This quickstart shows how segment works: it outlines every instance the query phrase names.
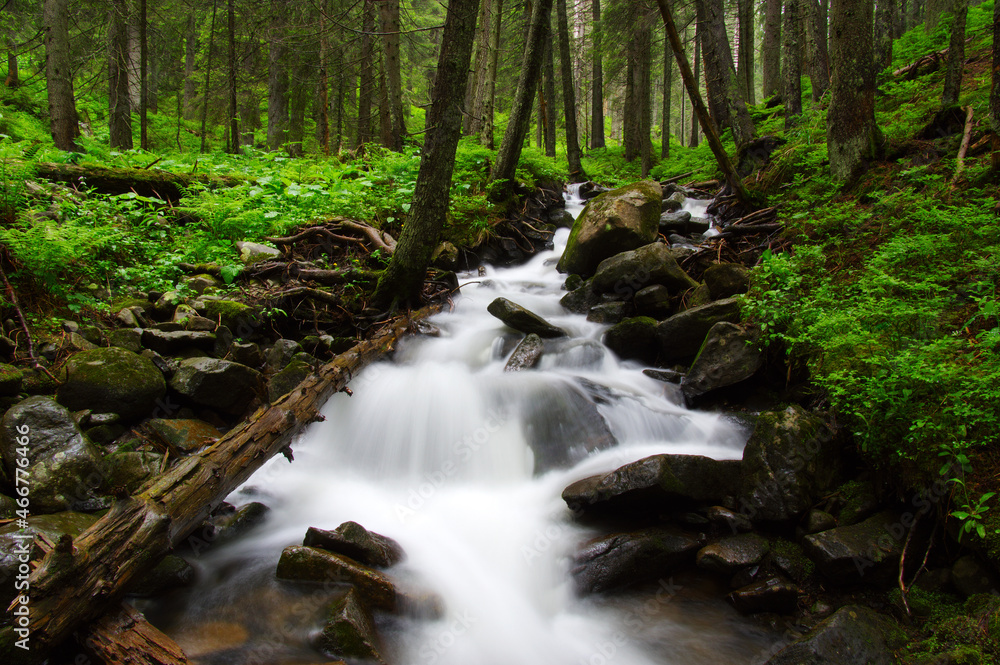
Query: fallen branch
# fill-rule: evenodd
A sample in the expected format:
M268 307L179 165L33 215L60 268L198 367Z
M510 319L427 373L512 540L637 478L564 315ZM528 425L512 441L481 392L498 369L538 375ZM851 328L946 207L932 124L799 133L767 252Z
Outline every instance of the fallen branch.
M96 619L121 600L133 581L153 567L198 527L225 498L274 455L286 449L300 429L309 423L321 419L319 409L332 394L346 386L358 371L390 351L415 322L439 310L441 306L429 306L411 315L400 317L375 338L362 342L310 375L295 389L264 409L260 409L202 453L184 459L138 494L115 502L111 509L73 542L67 535L58 547L46 554L31 577L31 651L28 655L14 646L13 626L0 629L0 660L9 663L41 661L49 651L73 635L74 630Z
M333 294L316 289L307 287L297 287L275 294L277 298L292 297L303 295L311 299L335 305L341 305L343 300Z
M693 175L696 171L691 171L675 176L669 178L661 181L661 185L664 185L678 182L682 179Z
M973 109L972 105L968 105L967 110L964 133L957 159L956 170L950 184L951 189L955 187L960 176L964 168L964 160L969 147L972 129Z

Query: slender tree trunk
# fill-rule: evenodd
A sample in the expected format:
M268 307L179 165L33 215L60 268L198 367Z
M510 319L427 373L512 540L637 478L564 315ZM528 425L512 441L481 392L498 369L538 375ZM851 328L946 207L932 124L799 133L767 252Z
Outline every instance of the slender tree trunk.
M648 168L651 156L651 93L651 28L641 6L637 4L631 6L631 13L628 18L630 30L626 47L627 69L624 118L624 137L625 159L630 162L638 157L641 161L641 168Z
M601 21L601 7L600 0L592 0L593 30L592 34L593 46L592 91L591 148L604 148L606 144L605 140L604 123L603 70L602 56L603 50L603 29Z
M267 120L267 146L270 151L280 150L287 140L289 105L288 99L289 89L289 56L286 44L287 37L286 20L290 7L286 0L271 0L272 15L268 41L270 46L268 56L268 97Z
M992 66L990 99L989 104L990 121L992 132L991 149L992 147L991 164L992 170L996 173L1000 172L1000 2L994 2L993 19Z
M893 25L896 12L896 0L878 0L875 13L874 38L874 59L876 71L880 71L891 65L892 61L893 33Z
M492 177L493 187L491 198L495 201L506 201L512 192L516 167L525 137L529 129L533 96L540 77L545 43L548 38L548 17L551 12L552 0L535 0L520 72L509 120L498 154Z
M795 124L796 118L802 113L801 96L801 77L802 65L801 60L802 46L800 36L801 25L800 16L800 3L804 0L785 0L782 30L783 41L782 56L784 73L783 80L782 95L785 111L785 129L789 128Z
M198 46L197 33L196 11L192 8L188 17L185 35L185 49L183 107L183 117L190 119L194 117L196 112L195 107L197 92L197 86L194 76Z
M400 11L399 0L382 0L379 4L383 42L385 71L387 82L388 109L390 124L390 142L385 146L394 151L401 153L406 132L403 103L399 36L400 26Z
M375 93L375 64L373 34L375 27L373 0L363 0L363 11L360 70L360 82L358 94L358 121L356 146L360 147L372 140L372 109Z
M147 18L147 5L146 0L139 0L140 69L140 101L139 105L140 125L140 146L142 150L149 150L148 139L148 50L147 29L148 25Z
M931 34L935 31L940 23L942 16L953 11L955 0L926 0L924 11L924 24L926 33Z
M328 73L329 45L326 22L327 4L326 0L321 0L319 15L320 37L320 59L314 106L314 114L316 125L316 137L320 152L325 155L330 155L329 101L329 84Z
M479 137L480 144L492 149L494 148L493 123L496 77L498 64L500 37L502 25L502 13L503 0L484 0L486 22L486 26L481 26L484 40L481 63L477 64L476 87L473 97L474 101L470 115L470 124L468 133ZM477 63L480 56L477 52Z
M129 68L130 102L132 110L138 110L141 103L141 75L140 71L141 63L141 44L139 20L140 13L138 0L129 0Z
M831 99L827 114L827 144L832 174L835 180L850 183L867 167L867 162L878 157L882 151L882 135L876 124L874 112L875 82L872 47L873 9L870 0L833 0L831 7L830 51L832 68L831 85Z
M576 100L573 77L573 67L566 0L556 0L559 37L560 63L563 93L566 134L568 168L570 180L576 182L586 180L581 161L581 154L578 133Z
M547 157L556 157L556 136L555 132L556 122L555 73L553 46L551 39L546 43L543 69L542 88L542 93L540 97L540 117L543 121L544 148ZM550 18L548 33L552 35Z
M684 146L684 140L687 135L686 133L685 110L685 95L682 84L680 92L679 107L679 111L680 115L679 122L678 141L679 145ZM667 42L669 49L669 38Z
M961 89L965 59L965 40L968 5L968 0L954 0L953 9L954 17L951 31L946 74L942 98L942 106L947 107L958 103Z
M762 93L765 99L781 93L782 82L780 69L781 55L781 26L782 0L765 0L762 51Z
M819 103L821 98L829 88L829 59L827 35L827 17L826 0L798 0L801 13L799 24L800 28L800 38L804 38L806 42L806 51L808 55L808 67L812 90L812 98L815 103Z
M739 66L737 71L739 78L741 92L746 103L751 105L755 104L755 63L754 52L755 48L754 11L754 0L738 0L739 24Z
M671 103L673 79L672 75L673 69L673 56L671 52L669 39L664 38L664 45L663 76L664 81L663 90L662 118L661 159L669 159L671 128L671 112L672 108Z
M911 29L917 26L921 21L921 19L923 4L922 0L908 0L909 3L907 11L907 19L908 29Z
M216 22L217 0L213 0L212 11L212 16L210 26L209 41L205 74L205 83L202 104L201 127L201 139L200 152L203 153L207 152L207 127L208 105L213 58L213 50Z
M469 71L478 5L477 0L449 0L432 100L435 125L429 130L424 146L410 213L388 267L379 280L372 301L383 306L395 303L409 303L417 300L423 283L423 278L433 250L438 242L448 208L452 175L457 147L461 135L464 95Z
M133 145L128 73L128 0L113 0L109 14L109 146L116 150L131 150Z
M240 153L240 144L239 123L237 105L237 76L236 53L236 28L234 0L228 0L227 4L228 22L228 73L229 79L228 83L229 95L229 119L230 140L229 153Z
M694 67L693 74L695 85L700 87L701 79L700 72L701 50L701 28L695 20L694 43L695 41L694 56ZM694 107L695 101L695 97L690 95L689 90L689 98L692 104L693 111L691 118L691 130L690 134L689 147L695 148L699 145L700 137L699 133L700 129L700 117Z
M714 110L713 117L720 128L730 128L738 151L743 149L753 139L755 131L739 82L739 77L734 68L725 22L725 15L722 0L696 0L699 22L698 31L701 37L710 109Z
M20 85L19 74L17 44L12 30L8 37L8 44L7 55L8 71L5 79L4 84L8 89L12 89L16 88Z
M313 87L309 85L313 65L300 57L292 76L292 81L289 111L289 121L287 139L287 153L294 158L302 157L304 153L305 117L310 95L308 91Z
M51 133L56 147L62 151L76 151L75 139L80 133L75 105L70 58L68 23L68 0L43 0L43 25L46 56L46 82Z
M482 125L482 119L475 114L481 110L482 104L481 96L485 90L485 78L488 67L490 40L492 32L492 14L491 10L492 0L480 0L480 5L474 44L472 71L467 84L465 103L466 114L463 118L463 135L477 135Z

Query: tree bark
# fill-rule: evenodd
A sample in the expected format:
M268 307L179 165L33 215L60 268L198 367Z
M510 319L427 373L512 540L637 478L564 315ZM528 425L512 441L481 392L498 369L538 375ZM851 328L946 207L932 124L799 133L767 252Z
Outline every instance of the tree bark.
M8 68L7 75L3 84L9 89L14 89L20 86L19 74L17 44L12 30L8 38L7 60Z
M329 45L326 22L327 5L326 0L322 0L319 7L320 45L320 51L319 68L315 93L313 114L316 125L316 137L320 152L325 155L330 155L329 101L329 80L328 76L329 58Z
M385 70L388 87L387 88L391 141L385 145L391 150L401 152L403 148L403 140L407 133L405 125L402 88L399 33L400 29L400 11L399 0L382 0L379 4L383 42Z
M738 67L737 72L739 76L740 90L746 103L751 105L755 104L755 65L754 58L755 42L754 19L754 4L752 0L738 0L739 30Z
M709 108L713 110L713 117L720 128L730 128L738 151L742 150L753 138L755 132L734 66L727 34L722 0L697 0L696 4L705 70L708 86Z
M76 151L75 140L80 133L75 105L70 58L68 23L68 0L43 0L43 25L46 55L46 82L51 133L56 147L62 151Z
M288 448L300 428L320 418L319 409L331 395L345 387L356 373L390 350L415 321L439 309L432 307L398 319L380 335L337 357L265 410L261 409L201 453L184 459L139 494L115 502L114 507L72 542L61 541L59 546L47 553L30 577L32 626L31 639L32 655L43 656L72 636L76 629L96 619L120 601L132 582L155 566L167 553L184 541L225 498L275 454ZM13 643L12 628L0 629L0 654L7 663L20 655ZM461 0L452 0L451 5L461 4Z
M697 19L695 22L694 41L695 45L694 52L694 64L693 79L697 90L701 84L700 65L702 57L701 54L701 28ZM700 115L695 107L695 98L691 96L689 90L689 98L692 104L692 110L690 134L689 147L695 148L699 145L700 139Z
M139 0L139 27L140 61L139 71L140 83L139 109L140 123L140 146L142 150L149 150L148 135L148 76L149 64L147 30L148 26L147 15L147 0Z
M670 152L671 120L671 113L672 107L671 103L673 79L672 75L673 69L673 57L670 46L669 39L664 39L664 49L663 72L664 83L662 113L662 126L661 149L660 155L661 159L668 159Z
M782 0L765 0L762 48L762 93L764 98L769 98L780 93L782 84L780 68L781 54L781 26Z
M109 146L116 150L131 150L133 145L128 73L128 0L113 0L109 12L109 62L108 67L109 89Z
M239 123L237 105L237 75L236 52L236 28L234 0L227 0L228 26L228 67L229 113L228 117L230 138L229 152L235 154L240 152L240 144Z
M896 12L896 0L878 0L876 7L874 22L874 58L875 68L877 72L889 67L892 62L893 30L893 23Z
M603 37L603 29L601 21L601 7L600 0L592 0L592 6L593 26L592 30L593 48L592 83L592 106L591 148L604 148L606 144L604 128L603 66Z
M473 96L474 102L472 107L469 134L479 136L479 143L494 150L494 126L493 119L496 81L502 24L502 14L503 0L484 0L486 25L483 30L485 40L482 55L482 62L477 66L476 89Z
M874 108L875 86L872 45L873 6L868 0L833 0L830 19L831 85L831 99L827 114L827 144L832 174L835 180L851 184L865 169L869 160L877 158L882 152L883 137L875 122Z
M194 76L198 44L197 37L197 29L196 12L192 7L188 16L185 35L184 81L183 96L183 116L189 120L195 117L196 110L195 106L197 93L197 86Z
M491 198L495 201L506 201L513 190L515 172L524 140L530 125L532 102L541 72L544 44L548 37L548 17L551 12L552 0L535 0L517 86L509 119L499 151L492 177L492 187Z
M481 110L482 102L481 96L485 90L485 83L486 71L488 66L490 38L492 33L491 8L492 0L480 0L480 5L475 37L471 75L468 79L465 100L466 113L463 118L462 133L467 136L477 134L481 127L481 119L475 114Z
M310 76L313 70L313 64L300 57L292 76L292 88L289 109L289 121L287 137L287 151L290 157L296 158L304 156L305 116L310 96L309 91L313 88L310 84Z
M207 150L207 126L208 104L213 57L214 36L216 24L217 0L213 0L212 13L210 28L204 90L202 104L201 129L201 139L200 152L204 154Z
M829 59L827 35L827 21L825 1L821 4L818 0L798 0L801 12L800 21L800 38L805 38L808 61L808 67L812 90L812 101L819 104L821 98L829 88Z
M1000 172L1000 2L994 2L993 19L993 28L991 88L989 102L989 114L992 133L991 147L992 151L991 158L991 167L994 172Z
M953 9L954 16L950 38L946 73L942 97L942 106L947 107L958 103L961 89L965 59L965 40L968 5L968 0L954 0Z
M544 119L543 128L545 154L549 157L556 157L556 135L555 131L556 123L555 76L554 55L552 42L550 38L545 47L541 95L540 100L540 118ZM551 21L550 16L548 32L552 36Z
M287 140L289 108L289 80L286 20L290 8L285 0L272 0L271 5L272 14L269 33L268 74L267 143L268 150L275 151L281 149Z
M793 126L802 111L801 96L801 77L802 65L801 60L802 46L800 36L801 27L800 14L800 3L804 0L785 0L782 30L783 41L782 48L782 57L784 68L782 95L785 112L785 129Z
M571 55L571 38L569 32L569 26L566 0L556 0L559 38L560 64L562 82L566 133L567 156L569 177L572 182L580 182L587 179L581 161L581 154L578 134L576 101L573 77L574 70Z
M411 210L387 269L380 278L372 300L382 305L414 302L418 299L426 269L443 227L449 203L451 182L457 148L461 133L464 96L471 58L478 4L475 0L451 0L448 6L432 100L432 113L435 125L429 129L422 153Z
M373 0L363 0L363 11L361 46L360 73L360 82L358 92L358 119L356 147L360 147L372 140L372 109L375 93L375 71L373 33L375 29L375 22Z
M955 0L926 0L924 8L924 23L926 34L932 34L937 28L943 15L952 12Z
M648 172L652 149L651 142L651 68L652 64L651 43L651 26L639 3L631 5L628 17L629 29L626 48L627 67L624 116L624 137L625 159L630 162L639 157L641 164L641 168Z

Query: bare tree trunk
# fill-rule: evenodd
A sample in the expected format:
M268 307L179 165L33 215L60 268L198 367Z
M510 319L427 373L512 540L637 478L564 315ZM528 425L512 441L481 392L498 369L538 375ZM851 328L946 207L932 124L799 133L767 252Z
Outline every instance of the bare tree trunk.
M8 44L7 55L8 71L5 79L4 84L8 89L12 89L16 88L20 85L19 74L17 46L13 31L8 35Z
M991 146L992 150L991 159L991 166L994 173L1000 172L1000 2L995 2L993 14L992 68L991 81L991 89L989 101L989 110L992 133Z
M188 17L185 35L184 88L183 97L183 114L185 118L192 119L195 114L195 103L197 92L196 82L194 76L198 43L197 34L196 11L192 8Z
M148 137L148 71L149 67L147 31L148 24L147 17L147 5L146 0L139 0L140 67L140 101L139 105L140 125L140 146L142 150L149 150Z
M229 153L240 153L240 140L237 104L237 77L236 54L236 28L234 0L228 0L227 4L228 22L228 58L229 118L230 140Z
M783 79L782 95L785 111L785 129L789 128L794 125L796 118L802 113L801 96L801 56L802 52L800 34L801 30L800 11L800 3L804 0L785 0L782 30L783 42L782 54L784 74Z
M874 115L875 81L872 46L873 8L870 0L833 0L831 8L830 48L832 69L831 84L831 99L827 114L827 144L832 175L837 180L850 184L866 168L869 160L877 158L882 152L883 137L876 124Z
M375 29L375 22L373 0L363 0L363 11L360 70L360 82L358 94L358 121L356 147L360 147L372 140L372 109L375 93L375 63L373 38L372 34Z
M43 24L46 58L46 82L51 133L56 147L62 151L76 151L75 139L80 133L75 105L70 58L68 23L68 0L43 0Z
M141 60L141 44L139 20L140 13L138 4L138 0L129 0L129 69L130 103L132 109L139 109L141 102L141 76L140 72Z
M781 26L782 0L765 0L762 51L762 93L765 99L781 93L782 82L780 70L781 52Z
M463 135L477 135L482 125L482 119L477 117L476 113L481 110L482 102L481 96L485 90L485 77L488 66L490 39L492 33L491 8L492 0L480 0L480 5L474 44L473 59L471 74L467 83L465 102L466 113L463 118Z
M404 116L399 38L400 22L400 11L399 0L384 0L379 3L383 41L385 72L388 85L387 91L391 141L385 145L391 150L401 153L406 132Z
M543 69L542 88L540 98L540 119L544 121L542 126L544 139L545 154L549 157L555 157L556 151L556 138L555 129L556 123L555 74L553 45L551 39L546 43ZM548 32L552 36L551 22L550 18Z
M565 119L568 168L570 180L576 182L587 179L582 166L578 133L576 101L573 77L573 67L566 0L556 0L559 37L560 63L562 81Z
M457 147L461 134L464 96L470 65L478 5L477 0L449 0L434 90L432 94L434 125L429 131L424 146L410 213L388 267L379 280L372 301L384 306L394 303L408 303L417 301L432 252L438 242L448 208L452 175Z
M530 125L532 101L540 77L545 43L548 38L548 18L551 12L552 0L536 0L533 9L517 87L507 127L498 154L492 177L493 187L491 198L495 201L506 201L512 192L516 167L525 137Z
M316 94L314 102L314 116L316 124L316 137L320 152L325 155L330 155L329 100L329 84L328 73L329 45L326 22L327 2L322 0L320 4L319 18L320 34L320 58Z
M630 30L626 47L627 69L624 117L624 137L625 159L631 162L637 157L641 160L641 168L648 168L651 154L651 93L651 26L640 5L631 5L631 13L628 18Z
M943 15L952 12L955 0L926 0L924 11L924 23L926 34L932 34L937 28Z
M751 105L755 104L755 64L754 52L755 48L754 11L754 5L753 0L738 0L739 24L739 43L738 56L739 64L737 72L739 79L741 92L746 103Z
M592 0L593 28L592 36L593 44L592 93L591 148L604 148L606 144L605 140L604 123L603 70L602 56L603 50L603 27L601 21L601 7L600 0Z
M808 67L812 90L812 101L818 103L829 87L829 59L827 35L828 22L827 17L826 0L799 0L800 18L800 39L805 38L808 61Z
M493 122L496 80L499 54L502 23L502 12L503 0L484 0L484 4L487 8L486 14L485 39L481 63L477 67L476 84L469 133L478 136L480 144L492 149L494 148L494 129Z
M954 0L953 9L954 18L951 31L946 74L941 104L945 107L957 104L959 99L965 61L965 40L968 5L968 0Z
M694 69L693 74L695 85L700 86L701 79L700 74L701 48L701 28L695 20L695 34L694 39L695 43L694 54ZM697 111L694 107L695 101L695 97L691 96L689 90L689 98L692 104L691 128L689 146L693 148L698 147L700 138L699 133L700 129L699 124L700 117Z
M289 89L289 59L287 45L286 19L290 8L286 0L272 0L271 5L272 14L269 32L267 134L267 146L270 151L280 150L287 140L288 117L289 111L288 99Z
M208 105L213 57L214 36L216 24L217 0L213 0L212 12L207 59L205 74L205 81L202 105L201 128L201 139L200 152L204 154L207 150L207 125Z
M133 146L131 116L128 82L128 0L113 0L109 12L109 49L108 68L109 90L109 146L116 150L130 150Z
M893 33L893 25L896 12L896 0L878 0L876 7L874 22L874 59L876 71L880 71L891 65L892 61Z
M663 74L664 84L662 110L662 126L661 149L660 155L661 159L668 159L670 154L671 116L673 57L670 47L669 39L664 39L664 46Z
M734 68L725 22L725 15L722 0L697 0L696 4L706 77L709 105L717 125L721 128L730 128L738 151L742 150L753 139L755 131L739 82L739 77Z
M310 76L313 70L312 63L308 62L300 57L292 75L287 142L287 152L292 158L302 157L304 153L305 121L306 110L310 96L309 91L313 88L310 84Z

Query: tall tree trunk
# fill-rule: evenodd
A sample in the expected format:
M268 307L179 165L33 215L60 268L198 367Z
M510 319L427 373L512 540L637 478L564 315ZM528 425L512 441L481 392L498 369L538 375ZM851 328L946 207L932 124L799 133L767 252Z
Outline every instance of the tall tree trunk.
M762 92L764 99L769 98L781 92L782 82L780 69L781 53L781 26L782 0L765 0L762 51Z
M316 137L320 152L325 155L330 155L329 104L329 81L328 77L329 43L326 22L327 4L326 0L322 0L319 9L320 43L320 59L314 106L314 115L316 126Z
M696 5L699 21L698 31L701 36L709 102L716 123L721 129L730 128L738 151L742 150L753 138L755 132L734 66L725 23L725 15L722 0L697 0Z
M645 159L644 166L648 167L651 150L651 93L651 26L640 5L637 3L630 6L631 13L627 18L630 30L626 47L627 71L624 116L624 137L625 159L630 162L637 158Z
M108 67L109 89L109 145L113 150L131 150L133 145L128 73L128 0L113 0L109 13L109 56Z
M892 61L893 33L893 25L896 12L896 0L878 0L876 5L874 31L874 59L876 71L880 71L891 65Z
M783 38L782 51L783 68L784 72L782 94L785 111L785 129L789 128L794 125L796 118L802 113L801 96L801 73L802 69L801 56L802 52L800 34L801 30L800 11L800 3L804 0L785 0L782 33Z
M299 57L292 76L292 80L287 141L288 141L287 152L292 157L302 157L304 153L305 117L311 90L310 78L313 68L312 63L308 62L303 58Z
M965 40L968 5L968 0L954 0L953 10L954 16L950 38L946 75L942 97L942 105L945 107L957 104L959 99L965 60Z
M279 150L287 142L289 80L286 20L290 8L286 0L272 0L271 6L272 12L269 34L268 75L267 142L268 149L272 151Z
M801 14L799 23L800 29L800 39L805 38L808 61L809 78L811 82L813 102L818 103L823 95L829 88L829 59L827 33L827 15L826 0L798 0Z
M835 180L850 183L867 167L868 160L877 158L882 152L882 135L876 124L874 115L875 79L872 48L873 8L870 0L832 0L830 21L831 87L831 99L827 114L827 144L832 174Z
M140 146L142 150L148 150L148 73L149 67L147 29L148 25L146 0L139 0L139 19L140 59L140 101L139 105L140 125Z
M8 64L8 71L5 79L4 84L8 89L12 89L17 88L20 84L19 76L17 44L12 30L8 36L7 62Z
M129 0L129 69L130 103L132 109L138 110L140 106L141 90L141 76L140 72L141 60L141 42L139 20L140 14L138 0Z
M660 154L661 159L668 159L671 133L671 113L672 107L671 103L673 79L672 75L673 69L673 57L670 46L669 39L664 38L664 47L663 76L664 82L663 86L662 123L661 151Z
M593 30L592 34L593 44L592 89L591 148L604 148L606 144L605 140L604 123L603 70L602 56L603 50L603 27L601 21L601 7L600 0L592 0Z
M576 182L587 179L581 163L581 154L578 135L576 101L570 43L570 36L566 0L556 0L559 37L560 63L563 92L568 167L570 180Z
M485 46L482 57L481 71L476 77L476 89L473 96L474 102L470 115L471 119L469 133L479 137L479 143L494 150L494 129L493 122L496 80L499 56L503 0L484 0L484 5L488 7L486 14L487 22L485 33Z
M693 78L696 86L700 86L701 82L700 70L701 54L701 28L695 20L694 43L695 43L694 52ZM695 101L695 97L691 96L689 90L689 98L692 104L691 129L690 134L689 147L696 148L699 144L700 137L699 134L700 128L699 126L700 118L694 107Z
M228 151L235 154L240 152L240 143L239 124L237 104L237 76L236 53L236 28L234 0L228 0L227 4L228 22L228 55L229 125L230 145Z
M201 139L200 152L204 154L207 150L207 127L208 105L213 58L213 50L216 22L217 4L218 0L213 0L212 15L210 26L207 62L205 72L205 80L202 104L201 127Z
M552 0L537 0L534 4L517 86L508 123L498 154L492 177L493 187L490 197L495 201L507 201L513 189L515 172L524 140L530 125L532 101L540 77L545 43L548 38L548 18L551 12Z
M937 28L943 15L952 12L955 0L926 0L924 11L924 23L926 34L932 34Z
M185 38L184 80L183 99L183 116L188 119L195 117L196 110L195 105L197 93L197 86L194 76L198 46L197 33L196 11L192 8L189 13L186 27Z
M920 0L908 0L907 21L908 29L911 29L915 27L921 22L922 10L924 3Z
M385 72L388 86L387 91L391 141L385 145L391 150L401 153L406 132L403 105L399 33L400 29L400 11L399 0L382 0L379 4L383 42Z
M992 170L996 173L1000 172L1000 2L994 2L993 21L992 66L990 99L989 104L990 121L992 132L991 149L992 147L991 164Z
M754 52L755 48L754 13L754 5L753 0L738 0L739 26L738 73L741 92L746 103L751 105L755 104L755 64Z
M358 94L358 121L356 147L360 147L372 140L372 108L376 91L374 46L372 33L375 29L375 21L373 0L363 0L363 10L360 70L360 82Z
M555 157L556 151L556 135L555 131L556 123L555 73L553 45L551 39L546 43L543 68L542 89L540 112L544 123L543 127L545 154L549 157ZM548 32L552 36L551 18Z
M75 139L80 134L74 96L70 58L68 23L68 0L43 0L43 24L46 59L46 83L51 131L55 145L59 150L76 151Z
M474 44L472 71L467 83L465 102L466 113L463 118L463 135L469 135L478 134L482 121L476 114L481 109L482 101L480 96L485 90L485 81L486 71L488 67L490 40L492 32L491 10L492 0L480 0L480 5Z
M478 5L477 0L449 0L432 100L435 124L428 132L422 153L411 210L389 265L379 280L372 301L383 306L395 303L409 303L417 300L423 283L423 278L433 250L438 242L448 208L452 175L457 147L461 134L464 96L470 65Z

